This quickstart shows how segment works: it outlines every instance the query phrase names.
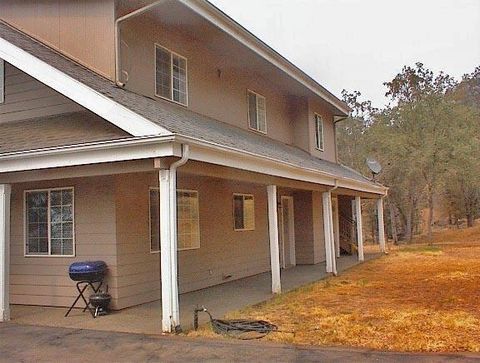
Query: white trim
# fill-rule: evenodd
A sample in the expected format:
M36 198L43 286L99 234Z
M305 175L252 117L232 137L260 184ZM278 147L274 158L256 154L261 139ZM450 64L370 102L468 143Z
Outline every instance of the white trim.
M75 216L75 190L74 186L67 186L63 187L46 188L23 190L23 218L24 224L23 228L24 236L23 242L24 244L24 257L29 258L45 257L52 258L71 258L76 256L76 249ZM71 190L72 194L72 250L73 254L69 255L52 255L51 252L51 210L50 197L51 191L62 190L67 190L67 189ZM47 192L47 217L48 223L47 227L48 229L47 233L48 243L48 253L46 254L36 253L38 254L31 254L27 253L27 245L28 235L27 228L28 230L27 207L27 194L33 192Z
M277 189L276 185L268 185L267 188L268 212L269 240L272 286L272 293L276 294L281 293L280 261L279 252L278 214L277 199Z
M263 42L212 4L207 1L183 0L178 0L183 4L204 18L254 52L275 66L311 91L325 100L347 116L351 109L340 100L300 69Z
M255 202L255 198L253 194L239 193L233 193L232 198L232 206L233 226L233 230L237 232L246 231L254 231L255 229L256 223ZM245 198L243 197L251 197L253 202L253 214L254 212L253 219L253 227L251 228L245 228L237 229L235 226L235 196L241 196L244 202Z
M317 113L314 113L314 123L315 135L314 133L315 139L315 149L323 152L325 148L324 127L324 121L321 115ZM321 126L321 140L319 140L319 130L318 125L320 124ZM321 141L321 148L319 145L319 141Z
M80 82L4 39L0 38L0 57L17 68L79 104L95 113L133 136L162 135L171 134L168 130L143 117L111 99Z
M11 186L7 184L0 184L0 322L2 322L10 320L10 300L9 296L10 284L9 274L10 270L10 210L11 190Z
M5 64L4 60L0 58L0 104L3 104L5 101L5 78L6 80L5 73Z
M268 127L267 116L267 108L266 97L252 90L247 88L247 116L248 128L253 131L258 132L262 134L267 134ZM260 128L256 128L251 127L250 112L250 93L255 95L255 106L257 127L259 126L259 116L258 99L260 98L264 100L265 108L265 130L261 130Z
M158 43L154 43L154 80L155 96L163 99L180 105L188 108L189 103L189 99L188 66L188 61L187 57L175 52L164 46ZM156 52L157 48L161 48L170 53L170 87L171 99L158 94L157 89L157 61ZM173 99L173 57L174 55L185 60L186 84L186 103L182 103Z
M0 155L0 173L32 170L50 168L142 159L170 156L181 156L177 142L189 144L192 146L190 159L230 167L256 172L264 174L330 186L335 186L336 179L338 187L386 196L388 188L383 186L351 179L313 169L307 168L226 146L189 137L168 135L155 137L143 137L83 144L7 153Z
M191 151L190 160L202 161L224 166L231 167L256 172L263 174L281 177L330 186L335 186L335 179L339 188L343 188L357 190L368 193L386 195L388 189L381 185L372 185L372 183L358 181L318 170L302 167L289 163L242 150L237 149L221 145L211 142L202 141L192 138L182 136L178 136L174 138L180 142L190 143L191 147Z
M386 251L386 240L385 236L384 219L384 206L383 197L377 199L376 207L377 207L378 230L379 238L380 251L383 253L387 252Z
M141 138L135 138L101 142L95 142L77 145L73 145L7 153L0 155L0 174L10 172L25 171L50 168L85 165L110 162L135 160L177 155L178 153L177 149L173 143L173 138L167 136L165 137Z

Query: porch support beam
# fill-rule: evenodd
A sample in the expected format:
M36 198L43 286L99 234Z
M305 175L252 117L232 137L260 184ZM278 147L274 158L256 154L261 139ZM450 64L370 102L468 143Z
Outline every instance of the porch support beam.
M172 171L168 169L159 170L160 220L160 242L161 260L162 318L162 332L172 332L179 325L178 308L178 284L176 270L176 254L171 252L177 248L176 239L172 234L177 229L172 227L172 209L176 207L176 203L172 203L172 193L176 193L176 189L172 187L172 182L174 185L175 177L172 181Z
M384 218L384 208L383 197L378 199L377 200L377 209L378 229L379 243L381 252L384 253L386 252L386 241L385 237Z
M11 187L7 184L0 184L0 322L2 322L10 320L9 293L10 282L9 281L10 257L10 207Z
M276 185L267 185L268 207L269 236L270 250L271 269L272 279L272 293L276 294L281 293L280 264L279 251L279 238L278 223L277 200L277 189Z
M364 261L364 255L363 234L362 214L361 205L361 199L358 195L355 198L355 204L356 226L357 232L358 254L358 260L360 261Z
M333 215L332 208L331 191L322 193L323 211L324 230L324 234L326 257L326 272L335 274L337 273L336 264L336 255L334 239Z

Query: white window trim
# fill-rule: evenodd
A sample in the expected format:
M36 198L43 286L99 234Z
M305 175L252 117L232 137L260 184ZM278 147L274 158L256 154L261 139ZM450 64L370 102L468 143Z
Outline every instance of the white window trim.
M268 128L267 117L266 97L250 89L247 89L247 114L248 128L253 131L266 135L267 133ZM256 96L256 107L257 125L258 127L258 118L259 120L258 113L258 97L259 97L263 98L265 106L265 131L251 127L249 107L249 93L255 94Z
M171 50L168 48L157 43L154 43L154 76L155 92L155 96L174 103L185 107L189 107L189 93L188 70L188 58ZM156 52L157 48L161 48L165 50L170 53L170 61L171 71L170 80L171 94L171 98L165 97L157 93L157 67ZM172 57L173 55L177 56L185 60L186 84L186 103L184 104L180 102L173 99L173 61Z
M177 189L177 193L180 192L194 193L197 195L198 205L198 212L199 216L198 220L199 240L198 247L180 248L179 249L177 245L177 251L182 251L195 250L200 249L201 245L200 221L200 207L199 194L198 190L182 189ZM152 254L156 254L161 253L161 250L156 251L151 249L151 241L152 237L151 230L151 214L150 195L150 191L153 190L159 191L159 187L149 187L149 235L150 253ZM178 222L178 212L177 214L177 224ZM178 232L178 226L177 228L177 234ZM160 235L159 238L161 238Z
M41 257L42 258L70 258L76 256L76 237L75 214L75 191L73 186L64 186L66 187L44 188L38 189L24 190L23 207L24 231L24 257L33 258ZM73 254L69 255L51 255L51 237L50 206L50 192L57 190L64 190L66 189L71 189L72 193L72 222L73 226L72 243L72 248ZM27 242L28 238L27 223L27 193L31 192L48 192L49 195L48 200L47 217L48 215L48 254L31 254L27 253Z
M5 78L6 80L5 73L5 62L4 60L0 58L0 104L6 103L5 102Z
M325 147L324 128L324 122L323 118L320 114L316 113L314 113L314 117L315 139L315 149L323 152ZM322 127L321 139L321 143L322 147L319 147L318 143L319 139L318 130L318 124L317 120L320 119L321 129Z
M238 232L245 231L254 231L255 229L256 224L255 205L255 198L253 194L241 193L233 193L232 200L232 207L233 227L234 231ZM235 196L249 197L253 197L252 198L254 205L253 225L252 228L245 228L239 229L235 228Z

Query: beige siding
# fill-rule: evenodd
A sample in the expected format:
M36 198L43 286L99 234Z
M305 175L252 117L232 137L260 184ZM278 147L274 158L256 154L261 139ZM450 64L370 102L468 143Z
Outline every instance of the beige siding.
M12 196L11 245L11 261L10 276L11 288L10 295L11 303L16 304L48 305L53 306L69 306L73 301L76 295L75 283L68 278L68 267L73 261L90 260L105 260L109 267L108 283L110 292L113 297L113 306L117 305L118 291L116 282L117 268L116 258L115 217L113 182L109 177L96 177L96 178L65 180L19 184L13 186ZM24 190L57 187L73 186L75 190L75 223L76 257L24 257Z
M113 80L114 74L114 22L115 4L114 0L55 0L47 1L25 0L1 0L0 5L0 19L5 21L46 44L107 77Z
M318 157L329 161L336 162L337 160L336 156L335 135L335 126L333 120L333 115L326 108L323 102L321 102L317 99L311 98L308 103L308 112L309 142L311 154ZM316 150L315 139L315 114L319 114L323 118L324 138L324 151Z
M188 59L188 74L189 108L197 112L248 130L247 107L247 88L266 96L267 112L267 133L269 137L282 141L289 144L293 144L293 125L289 113L289 99L286 93L278 90L272 82L261 74L249 72L241 68L229 68L223 57L234 57L235 55L218 56L208 50L208 45L172 29L158 24L146 17L139 17L124 24L122 34L129 48L122 48L123 64L129 74L127 88L155 98L155 83L154 44L157 43L182 55Z
M294 192L294 199L295 230L296 256L297 264L314 264L325 261L325 253L323 225L322 196L321 192Z
M269 252L267 222L266 187L217 179L187 175L181 175L178 182L178 188L198 190L199 194L200 222L200 249L179 251L179 289L181 293L196 290L221 283L264 272L269 270ZM160 254L150 252L149 223L149 188L158 185L158 179L154 172L150 174L129 174L116 177L116 218L117 222L119 307L124 307L158 299L160 295ZM255 195L256 231L237 232L233 231L232 209L232 197L234 192L251 193Z
M5 102L0 105L0 122L6 122L27 119L35 117L52 115L83 110L83 108L67 98L5 62Z

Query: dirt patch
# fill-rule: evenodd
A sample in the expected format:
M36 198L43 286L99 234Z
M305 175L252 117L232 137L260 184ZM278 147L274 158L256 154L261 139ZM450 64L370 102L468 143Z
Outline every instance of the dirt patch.
M409 246L393 250L388 256L355 267L338 277L324 280L280 296L267 302L230 314L230 318L237 317L269 320L278 325L281 330L295 333L280 333L267 336L267 340L300 344L353 346L385 350L406 351L457 352L461 351L480 352L480 226L467 230L447 231L435 234L432 246ZM213 336L207 326L200 331L191 335Z

